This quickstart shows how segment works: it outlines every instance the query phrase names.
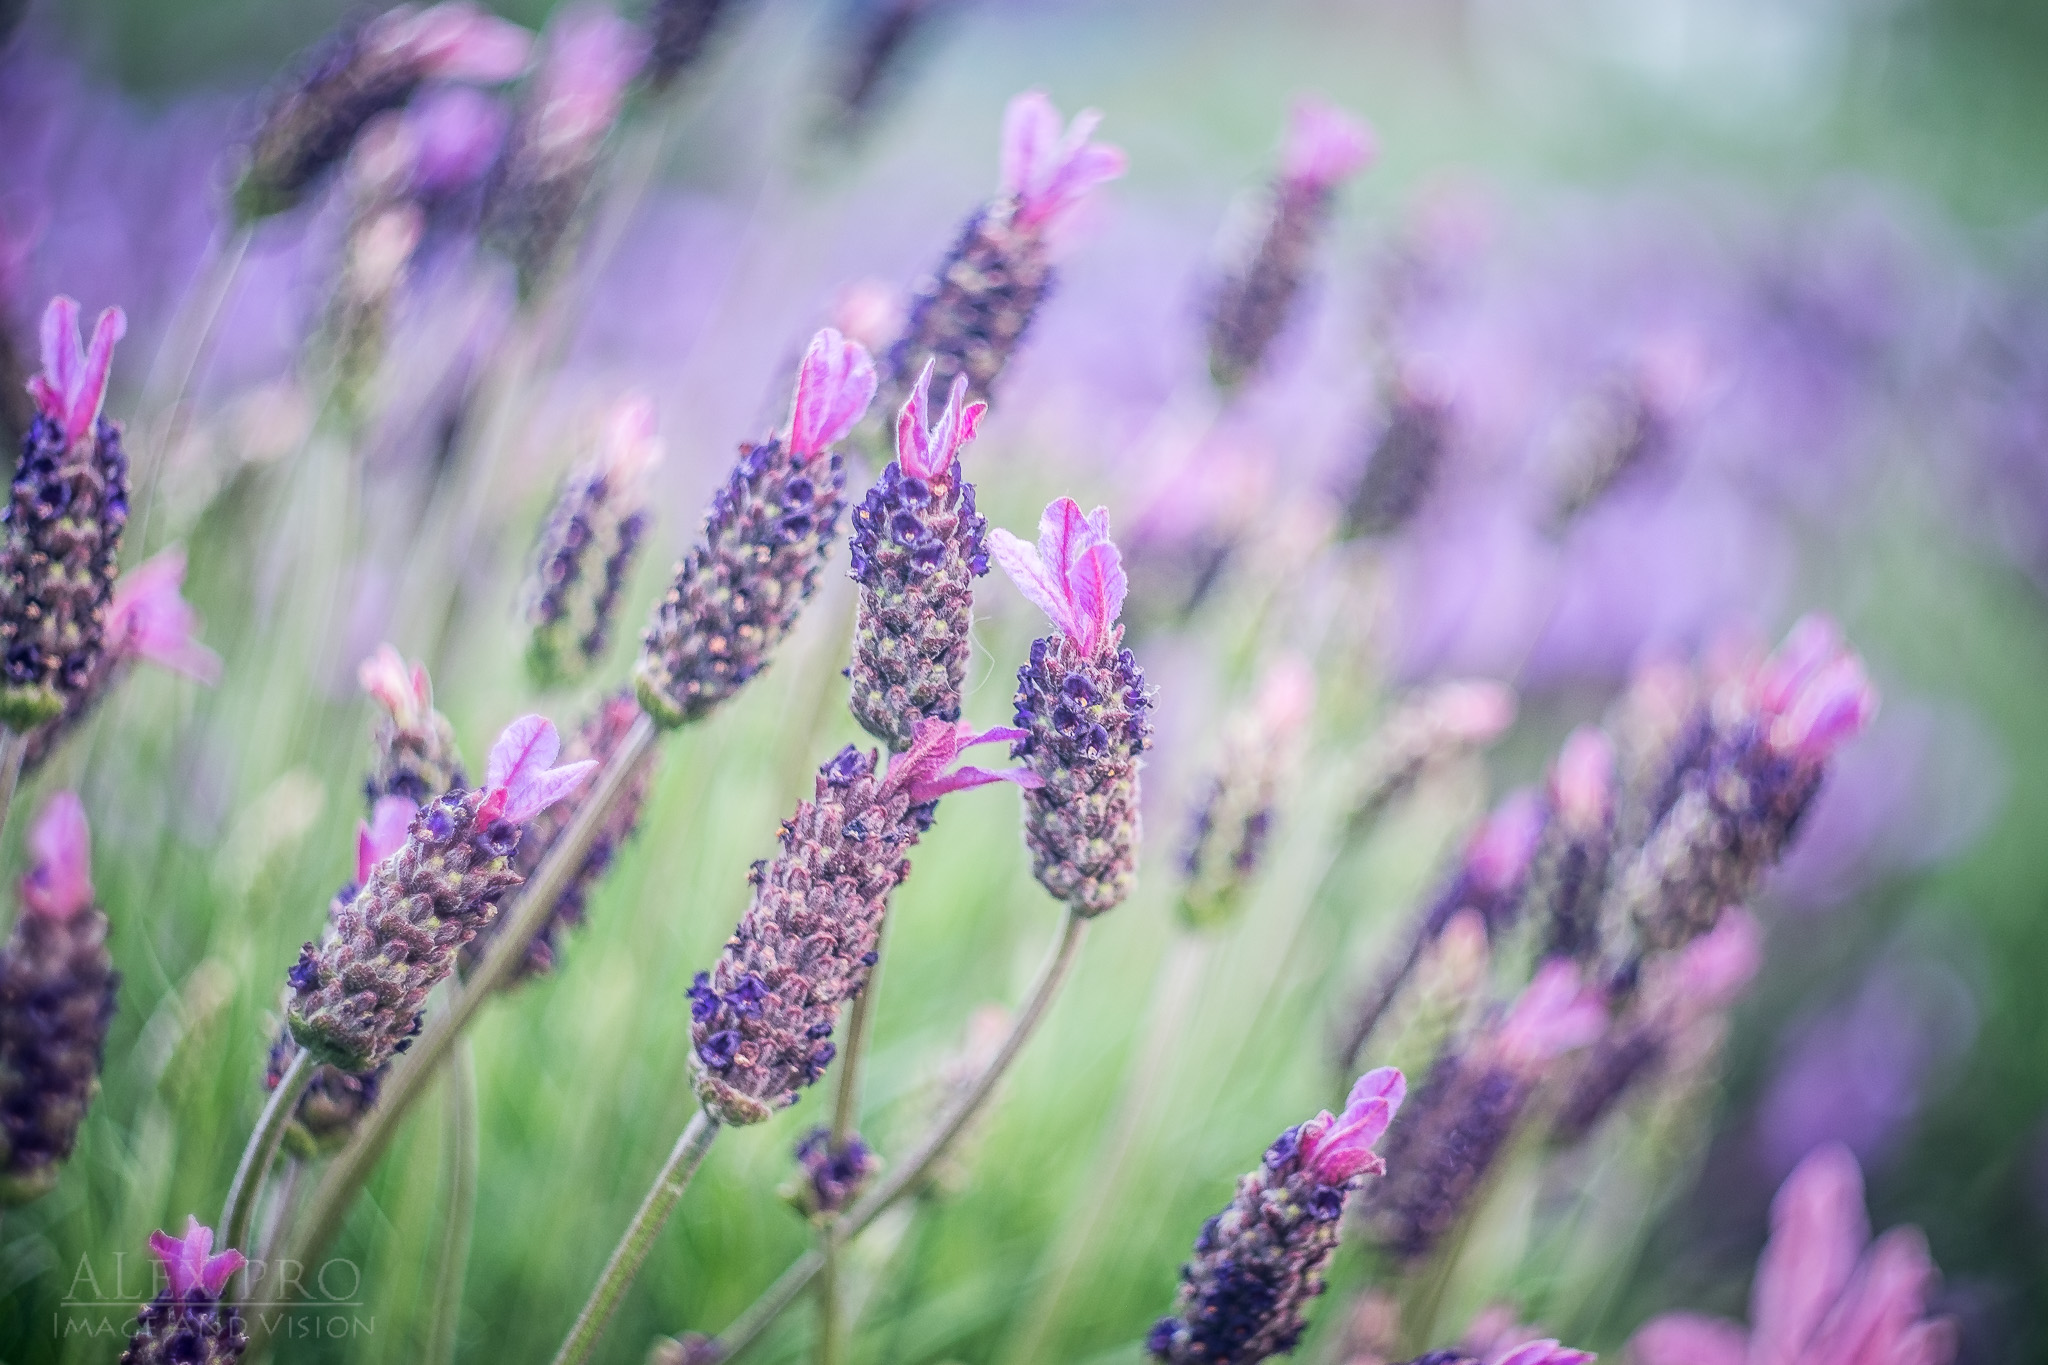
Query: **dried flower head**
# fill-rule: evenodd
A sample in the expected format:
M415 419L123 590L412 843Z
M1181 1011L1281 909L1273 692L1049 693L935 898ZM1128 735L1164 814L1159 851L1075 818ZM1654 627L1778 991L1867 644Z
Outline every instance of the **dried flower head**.
M403 106L424 83L432 79L493 84L511 79L527 67L531 37L525 30L462 0L420 8L404 4L346 27L312 50L273 96L250 141L233 197L238 215L246 222L291 208L330 169L345 159L363 129L382 113Z
M975 509L975 488L962 474L958 453L973 439L986 405L965 402L966 380L956 377L946 406L934 421L927 420L931 366L929 362L897 421L897 458L889 463L852 515L850 576L861 586L850 680L850 709L865 729L895 752L907 748L918 724L927 719L957 721L971 644L973 579L987 573L986 522Z
M118 980L106 947L107 919L94 903L88 824L78 797L69 791L52 796L32 826L27 840L30 866L19 887L23 909L0 953L0 1206L28 1202L53 1188L97 1088Z
M160 1263L163 1279L161 1291L137 1313L137 1329L121 1359L122 1365L228 1365L242 1356L247 1344L241 1317L236 1307L221 1298L230 1281L246 1262L242 1252L231 1248L213 1253L213 1231L191 1216L184 1236L178 1239L160 1230L149 1235L148 1250Z
M335 915L327 942L307 945L289 975L288 1023L295 1039L321 1061L357 1074L368 1073L389 1059L417 1031L426 996L452 970L458 950L495 916L499 896L522 879L509 865L526 823L585 783L596 766L590 761L554 766L560 741L552 724L534 715L509 724L492 750L484 788L450 791L414 815L404 846L372 867L359 893Z
M1306 658L1287 653L1270 665L1252 706L1227 725L1221 759L1192 815L1180 858L1184 883L1180 904L1183 921L1199 929L1221 924L1231 916L1257 871L1276 820L1280 792L1295 765L1298 737L1314 709L1315 675Z
M742 449L741 458L707 514L702 542L679 564L672 587L655 610L634 675L642 706L657 723L670 728L699 718L734 693L764 667L813 591L840 514L845 474L842 457L833 449L862 418L875 391L874 367L865 350L827 328L814 337L800 367L789 428L784 435Z
M690 990L698 1094L709 1114L727 1124L756 1123L794 1102L800 1090L818 1080L837 1052L830 1039L841 1007L865 987L890 893L910 872L905 854L931 822L937 799L948 792L1004 779L1028 788L1038 780L1032 773L951 766L963 751L977 744L1017 738L1017 731L999 729L976 733L967 725L929 720L919 727L912 746L878 772L875 755L847 747L819 769L813 794L782 827L778 856L752 869L753 901L713 970L698 975Z
M1375 152L1372 131L1362 121L1320 100L1298 99L1288 125L1280 172L1256 225L1215 286L1209 303L1208 336L1210 374L1219 387L1231 390L1257 371L1284 325L1309 270L1332 205L1337 186L1368 164Z
M467 783L451 723L433 707L432 685L423 663L407 664L394 646L385 643L358 667L359 684L385 712L372 735L374 756L366 785L366 802L373 807L384 796L400 796L419 807Z
M1019 670L1014 721L1026 733L1012 749L1042 780L1026 799L1025 836L1040 884L1079 914L1097 915L1122 902L1135 881L1140 755L1150 740L1150 699L1136 658L1121 645L1120 613L1128 583L1102 507L1085 516L1071 499L1059 498L1045 510L1036 547L999 528L991 533L991 551L1025 597L1046 612L1056 630L1031 645L1029 662Z
M649 512L644 477L661 454L652 403L635 394L619 401L607 416L594 459L566 475L541 531L524 593L524 616L532 630L527 653L528 671L540 687L556 686L583 679L607 648L618 599L645 533Z
M87 692L100 661L123 528L128 518L128 466L118 427L100 417L114 346L126 331L125 315L116 307L100 314L88 347L81 342L78 304L61 296L50 301L41 324L42 370L28 382L38 412L24 440L0 534L0 724L22 734L61 715L72 699Z
M1305 1307L1324 1289L1323 1270L1336 1246L1348 1196L1386 1168L1372 1150L1401 1106L1407 1088L1400 1071L1385 1067L1360 1077L1339 1117L1326 1112L1279 1135L1257 1169L1240 1179L1232 1204L1202 1227L1192 1259L1183 1266L1175 1313L1156 1322L1145 1342L1151 1357L1179 1365L1245 1365L1291 1351L1305 1328Z
M1030 91L1013 98L1006 111L1002 139L1002 167L998 195L974 214L932 276L916 286L906 330L889 354L882 398L887 412L905 402L912 384L930 360L936 382L950 390L956 377L966 376L971 398L985 402L1052 285L1052 239L1095 186L1122 175L1126 160L1118 149L1090 141L1101 115L1083 110L1064 130L1057 110L1042 92Z

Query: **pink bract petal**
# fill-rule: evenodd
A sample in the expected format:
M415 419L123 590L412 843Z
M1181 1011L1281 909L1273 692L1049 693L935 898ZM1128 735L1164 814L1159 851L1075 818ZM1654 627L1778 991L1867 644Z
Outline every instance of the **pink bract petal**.
M1636 1333L1629 1343L1626 1357L1636 1365L1746 1365L1747 1336L1738 1324L1688 1313L1672 1313L1655 1318Z
M1465 854L1465 870L1481 888L1497 893L1516 885L1527 872L1542 831L1544 816L1542 805L1534 793L1526 790L1510 794L1495 808L1469 842Z
M432 701L431 682L422 664L408 665L395 647L387 643L381 645L358 669L358 684L386 710L401 729L414 729L423 724L431 710Z
M504 729L490 752L487 769L487 785L493 788L509 786L528 775L545 769L552 764L560 749L559 735L552 722L537 714L530 714L514 720Z
M1788 1177L1772 1203L1772 1235L1756 1267L1751 1303L1753 1365L1792 1365L1799 1362L1829 1309L1841 1296L1870 1233L1864 1208L1862 1177L1855 1159L1844 1145L1830 1143L1810 1153Z
M1042 91L1028 91L1014 98L1005 112L1002 142L1001 190L1016 199L1015 224L1026 229L1047 230L1069 215L1093 187L1122 174L1127 163L1120 150L1088 141L1101 116L1093 110L1077 115L1062 139L1059 113Z
M1714 929L1686 946L1680 953L1676 964L1679 989L1688 1001L1705 1008L1720 1008L1732 1001L1754 976L1762 961L1762 930L1754 916L1737 906L1725 908Z
M929 360L899 416L897 428L897 459L904 473L928 481L949 471L960 450L974 439L987 404L981 403L966 404L967 377L955 377L946 406L936 421L927 426L928 393L934 362Z
M1802 1365L1862 1365L1865 1361L1889 1365L1900 1358L1909 1336L1920 1321L1938 1278L1923 1236L1915 1227L1896 1228L1876 1239L1849 1286L1822 1323Z
M1308 721L1313 714L1316 691L1316 674L1306 657L1298 653L1286 653L1267 668L1254 704L1262 728L1271 742L1282 743L1292 738Z
M1786 710L1772 724L1769 737L1773 748L1813 762L1824 761L1835 749L1865 729L1877 713L1879 697L1855 655L1844 655L1825 665L1806 678Z
M467 86L451 85L434 89L418 97L404 114L415 147L410 187L428 195L448 194L479 182L495 161L504 142L511 115L499 98Z
M1488 680L1457 680L1440 684L1431 690L1425 703L1434 719L1456 740L1469 744L1484 744L1496 738L1513 723L1518 705L1516 693L1508 685Z
M515 823L523 823L579 788L598 767L594 759L551 768L560 748L559 735L551 721L537 715L527 715L509 724L494 745L487 763L487 795L479 810L479 820L499 818Z
M485 83L505 82L525 71L531 56L533 37L527 30L462 0L448 0L411 16L392 30L392 41L411 50L428 73L445 79Z
M42 415L61 428L68 446L75 446L92 435L103 404L114 345L126 334L126 314L119 308L105 309L96 321L89 349L81 344L78 303L68 297L58 296L46 308L40 331L43 372L31 378L27 385Z
M219 656L195 640L201 620L181 594L187 561L181 547L171 547L121 576L110 603L106 631L107 647L117 655L143 659L210 685L218 680L222 666Z
M1358 117L1316 98L1301 98L1293 105L1282 153L1281 174L1285 180L1316 189L1329 189L1367 166L1377 153L1376 142L1371 127Z
M1531 1071L1553 1058L1594 1041L1606 1024L1606 1009L1597 994L1582 989L1579 968L1568 960L1554 959L1544 964L1514 1005L1500 1031L1499 1044L1504 1062Z
M1062 588L1053 577L1033 546L1004 529L996 528L990 532L989 542L991 554L1027 600L1043 611L1053 625L1065 634L1071 613Z
M950 723L938 720L924 720L916 727L910 748L891 759L886 779L902 786L913 802L922 803L949 793L994 782L1007 781L1028 789L1041 785L1043 781L1027 769L990 770L965 765L948 773L947 768L964 750L980 744L1013 741L1024 736L1024 732L1007 726L976 732L968 722Z
M1507 1350L1494 1357L1490 1365L1586 1365L1597 1358L1594 1353L1561 1346L1556 1339L1543 1339L1525 1343Z
M246 1263L243 1254L232 1248L210 1255L214 1237L212 1230L200 1224L196 1217L188 1217L188 1230L182 1238L175 1238L162 1231L153 1232L148 1239L149 1249L164 1266L170 1290L174 1295L183 1296L198 1290L217 1298L229 1280Z
M1586 726L1574 731L1566 740L1550 777L1550 794L1553 805L1570 829L1585 834L1605 826L1611 806L1615 750L1611 741L1598 727Z
M1348 1096L1344 1112L1330 1124L1319 1128L1312 1138L1305 1131L1301 1139L1302 1163L1325 1183L1339 1184L1362 1172L1376 1173L1383 1168L1372 1148L1385 1131L1406 1096L1406 1081L1399 1069L1388 1067L1368 1072L1357 1081Z
M398 852L406 842L410 827L419 809L409 798L393 795L381 798L376 804L368 821L359 825L356 878L358 886L367 884L376 865Z
M27 835L29 868L20 885L21 897L28 910L53 919L65 919L92 904L95 893L91 878L89 825L79 798L72 791L59 791L48 800Z
M1111 635L1127 591L1128 582L1116 546L1104 541L1090 546L1079 558L1070 577L1070 597L1074 604L1077 621L1085 631L1075 642L1085 656L1094 656Z
M851 432L867 411L877 386L876 371L867 350L830 327L816 333L801 364L791 416L789 442L792 452L805 456L820 454Z

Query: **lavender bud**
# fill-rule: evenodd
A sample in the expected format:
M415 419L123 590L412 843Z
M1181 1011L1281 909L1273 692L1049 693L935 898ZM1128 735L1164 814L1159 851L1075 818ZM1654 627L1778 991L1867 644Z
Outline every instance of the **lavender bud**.
M966 380L956 379L947 405L934 424L925 422L932 365L927 364L924 376L906 404L898 428L898 453L852 514L851 575L861 588L850 677L850 709L865 729L895 752L907 748L918 724L926 719L957 721L971 644L973 578L987 573L986 522L975 509L975 489L962 475L958 453L972 438L985 405L965 403Z
M1280 790L1293 766L1295 738L1313 710L1315 678L1306 660L1289 655L1270 668L1254 706L1233 720L1227 731L1221 761L1191 819L1180 866L1185 880L1180 903L1182 919L1194 928L1207 928L1223 923L1232 915L1256 872L1273 826Z
M1386 1067L1360 1078L1341 1117L1325 1113L1280 1135L1259 1167L1240 1179L1232 1204L1202 1227L1193 1258L1183 1266L1175 1313L1159 1320L1145 1339L1149 1355L1173 1365L1248 1365L1292 1350L1306 1326L1304 1309L1324 1288L1323 1271L1338 1242L1343 1211L1350 1194L1386 1168L1371 1150L1402 1102L1406 1086L1399 1072Z
M647 76L655 91L666 90L677 78L692 69L704 55L717 29L731 13L741 8L740 0L654 0L646 19L648 54Z
M742 447L741 458L707 514L703 540L678 566L673 586L655 610L634 675L641 705L659 725L673 727L699 718L733 694L765 666L771 653L793 627L798 613L813 591L840 513L845 474L842 458L831 449L857 424L874 392L874 369L864 350L827 328L814 338L800 369L788 433L759 445Z
M386 797L401 797L421 807L445 793L468 785L451 723L433 707L431 680L422 664L407 664L394 646L384 644L358 667L358 683L384 710L372 734L373 758L365 786L366 804L373 809Z
M1208 335L1210 376L1221 389L1232 390L1257 370L1287 320L1329 216L1337 186L1369 161L1374 151L1371 130L1350 115L1317 101L1301 100L1294 108L1283 153L1283 166L1246 247L1217 284L1209 306Z
M247 1343L239 1310L222 1298L229 1281L246 1262L242 1253L231 1248L212 1254L213 1232L191 1217L184 1238L174 1238L159 1230L148 1238L149 1251L160 1261L165 1287L136 1314L137 1328L121 1358L121 1365L228 1365L241 1358Z
M1450 406L1413 383L1396 384L1385 424L1376 439L1363 472L1344 512L1344 533L1347 538L1390 536L1405 526L1415 517L1435 487L1448 443Z
M838 1214L857 1199L882 1162L857 1134L849 1134L843 1144L833 1145L829 1128L821 1126L811 1129L795 1148L794 1157L800 1168L796 1176L782 1192L784 1198L805 1217L813 1220Z
M61 715L68 705L88 692L100 662L107 611L113 591L121 536L128 517L128 466L118 426L100 417L113 347L125 331L125 316L118 308L104 311L95 325L89 353L80 340L78 304L61 296L49 304L42 325L43 370L29 382L38 412L23 442L7 505L0 509L0 699L0 724L22 734Z
M97 1091L118 980L105 944L109 921L94 903L89 861L89 832L77 796L65 791L52 798L29 835L32 865L21 885L22 910L0 954L0 1206L25 1203L51 1190L71 1153L90 1102Z
M622 400L611 413L597 458L566 476L540 534L524 596L523 614L532 630L527 656L529 674L543 688L574 682L587 675L607 647L618 598L644 536L649 515L643 473L659 456L652 405L636 397Z

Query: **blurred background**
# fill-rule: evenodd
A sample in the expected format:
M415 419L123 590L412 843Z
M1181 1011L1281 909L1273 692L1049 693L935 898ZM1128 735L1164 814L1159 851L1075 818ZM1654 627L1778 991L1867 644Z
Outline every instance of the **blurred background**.
M1681 1306L1740 1316L1773 1190L1801 1155L1837 1138L1863 1161L1873 1225L1924 1229L1969 1362L2048 1356L2048 634L2048 10L2024 0L1264 0L956 0L938 9L858 116L832 110L860 6L759 0L740 9L676 103L648 192L599 225L566 344L489 489L457 612L434 654L437 697L475 760L507 718L536 706L566 723L582 703L526 683L516 582L555 476L618 392L644 390L661 413L654 542L624 599L616 672L738 442L777 422L800 345L870 281L898 289L932 261L993 186L1002 105L1027 86L1096 109L1132 164L1072 234L1059 282L971 458L991 523L1023 531L1053 495L1108 503L1133 564L1132 641L1160 694L1141 890L1110 917L945 1189L861 1244L856 1360L1135 1362L1195 1233L1277 1131L1338 1097L1327 1041L1410 906L1493 794L1536 780L1570 726L1597 717L1636 664L1824 609L1840 619L1886 695L1757 905L1770 930L1765 968L1735 1015L1721 1086L1627 1240L1549 1258L1508 1227L1445 1313L1503 1300L1575 1344L1612 1353L1654 1313ZM330 294L345 210L318 200L258 228L130 557L180 540L222 684L140 675L40 784L82 786L123 984L103 1089L62 1186L0 1225L0 1358L103 1361L118 1344L51 1333L80 1263L216 1207L256 1110L281 975L350 871L368 713L353 668L406 614L395 556L443 441L429 417L375 427L359 447L368 547L336 548L337 597L312 619L277 567L284 467L310 422L299 361ZM493 1006L475 1031L482 1185L461 1313L462 1356L539 1355L563 1328L690 1106L685 986L716 954L811 767L858 734L837 690L853 594L838 570L773 668L722 714L670 742L641 828L554 975ZM20 348L50 293L129 310L110 415L133 413L159 343L220 229L234 146L267 82L346 13L326 2L75 0L30 6L0 57L0 313ZM1023 858L1007 788L952 797L895 903L865 1127L885 1156L922 1128L983 1007L1014 1004L1059 920ZM1267 180L1290 100L1314 92L1374 124L1381 160L1345 190L1306 297L1260 383L1192 448L1160 436L1201 363L1200 292L1240 198ZM1221 729L1279 634L1354 643L1327 652L1314 742L1246 911L1194 970L1193 1001L1163 1051L1142 1048L1173 926L1178 843ZM773 1195L822 1097L719 1144L612 1329L604 1359L639 1360L653 1334L722 1328L810 1241ZM414 1361L430 1307L443 1173L437 1096L406 1127L342 1239L362 1273L360 1326L280 1344L290 1360ZM1514 682L1522 714L1483 762L1451 764L1355 844L1336 833L1345 755L1403 687L1467 675ZM1386 428L1387 356L1452 413L1441 477L1365 571L1313 554ZM428 415L507 307L433 239L396 307L379 385ZM1604 382L1655 360L1675 393L1657 457L1565 516L1570 433ZM1035 613L987 579L967 716L1002 723ZM1301 1358L1324 1360L1365 1262L1347 1248ZM1143 1084L1147 1115L1104 1204L1099 1177L1119 1099ZM1201 588L1220 549L1279 569L1281 597ZM793 1311L757 1348L761 1361L806 1359L809 1314ZM548 5L497 7L538 28Z

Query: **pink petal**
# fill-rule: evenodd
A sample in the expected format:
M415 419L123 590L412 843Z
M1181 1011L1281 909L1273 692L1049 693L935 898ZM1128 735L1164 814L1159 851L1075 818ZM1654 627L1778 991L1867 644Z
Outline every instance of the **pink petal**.
M1606 1009L1596 994L1582 990L1579 967L1566 959L1553 959L1542 966L1509 1013L1499 1038L1504 1059L1511 1065L1533 1070L1554 1057L1591 1043L1606 1025Z
M1746 1365L1747 1339L1739 1324L1687 1313L1674 1313L1657 1317L1640 1329L1628 1344L1626 1355L1636 1365Z
M387 796L380 799L373 809L370 820L359 825L356 879L359 886L367 884L375 867L403 847L418 809L410 799L402 796Z
M1021 768L990 770L972 766L964 766L928 779L911 782L905 790L914 804L930 801L952 792L997 782L1008 782L1025 789L1037 789L1043 785L1043 779L1029 769Z
M1454 740L1468 744L1484 744L1496 738L1514 722L1518 704L1516 692L1508 685L1488 680L1456 680L1440 684L1430 690L1423 704L1434 721Z
M917 380L898 415L896 434L897 457L904 473L928 479L932 472L926 463L930 444L926 419L930 383L935 367L935 359L928 358Z
M1127 590L1127 577L1121 565L1119 553L1115 546L1104 541L1089 547L1081 556L1071 577L1071 590L1079 619L1087 625L1086 638L1075 640L1083 654L1092 657L1111 636Z
M593 776L599 765L595 760L584 760L536 773L526 773L510 787L501 818L523 824L579 789Z
M1044 91L1031 90L1015 96L1006 107L1001 138L1001 187L1005 193L1021 197L1038 184L1058 142L1060 131L1059 113Z
M1807 1361L1813 1365L1887 1365L1902 1353L1902 1346L1922 1316L1938 1276L1921 1233L1914 1227L1889 1230L1874 1243L1855 1277L1817 1332L1817 1349L1808 1349Z
M48 800L26 836L30 867L21 884L21 898L29 910L53 919L65 919L92 904L94 896L90 864L90 830L80 799L71 791L59 791Z
M1301 98L1294 103L1282 152L1281 173L1283 179L1318 189L1328 189L1364 168L1373 159L1377 149L1372 130L1364 121L1332 105L1313 98Z
M195 640L200 619L181 594L186 564L184 550L173 546L120 577L109 610L107 631L108 647L119 654L139 658L210 684L218 680L221 667L220 657Z
M996 528L990 532L989 546L992 556L1014 583L1025 598L1043 611L1053 625L1063 633L1071 633L1072 610L1061 587L1055 582L1038 553L1033 547L1004 529Z
M79 304L67 296L56 296L47 306L40 325L42 373L31 379L30 386L44 415L68 430L71 399L77 390L84 361L79 325Z
M1019 728L1007 726L997 726L980 732L969 734L960 741L960 748L964 749L982 744L996 742L1013 742L1026 738L1029 732Z
M415 728L424 722L431 703L431 686L423 666L415 665L410 668L394 646L385 643L359 665L358 684L387 711L399 727L407 729Z
M237 1250L227 1249L216 1255L209 1255L215 1235L194 1217L188 1217L188 1228L183 1238L175 1238L162 1231L153 1232L148 1239L149 1249L164 1266L171 1291L180 1297L198 1289L216 1298L228 1281L245 1263L245 1258Z
M1102 538L1072 498L1061 497L1049 504L1042 515L1039 529L1038 555L1050 578L1059 585L1061 597L1070 602L1073 569L1083 552Z
M1550 776L1551 802L1572 831L1589 834L1605 825L1610 812L1615 758L1612 741L1598 727L1584 726L1574 731L1567 739Z
M844 438L864 416L878 384L873 363L865 348L827 327L815 335L800 366L790 425L790 448L796 455L817 455Z
M1371 1149L1385 1131L1406 1096L1406 1081L1399 1069L1388 1067L1368 1072L1356 1082L1347 1099L1344 1112L1311 1144L1305 1145L1303 1159L1324 1182L1339 1184L1364 1171L1379 1169L1379 1160Z
M1772 1235L1759 1260L1752 1289L1752 1365L1796 1365L1825 1315L1843 1292L1869 1234L1860 1169L1847 1147L1832 1142L1811 1152L1788 1177L1772 1203Z
M1857 657L1848 653L1826 664L1806 678L1788 707L1771 726L1770 744L1781 753L1792 753L1814 763L1826 759L1834 750L1866 728L1878 711L1879 697Z
M85 439L92 433L104 403L114 347L125 335L127 325L124 311L116 307L104 310L97 319L76 388L69 394L69 419L67 432L73 444Z
M1556 1339L1545 1339L1525 1343L1497 1355L1490 1365L1586 1365L1597 1358L1593 1353L1562 1347Z
M1738 906L1724 909L1714 929L1686 946L1679 955L1677 969L1679 989L1689 1001L1708 1008L1720 1008L1732 1001L1754 976L1762 962L1762 930L1754 917Z
M509 788L552 764L560 749L559 734L551 721L537 714L528 714L507 725L494 745L488 758L486 784L490 788Z
M1758 703L1767 714L1778 714L1789 708L1799 692L1811 677L1846 651L1840 627L1828 616L1813 613L1796 622L1780 645L1757 671Z
M443 3L420 13L413 21L408 35L429 72L444 79L493 84L512 79L528 67L534 36L520 26L487 13L468 3Z
M1542 832L1544 817L1542 806L1534 793L1522 789L1504 798L1469 841L1465 853L1465 870L1481 888L1496 892L1506 891L1525 876Z

